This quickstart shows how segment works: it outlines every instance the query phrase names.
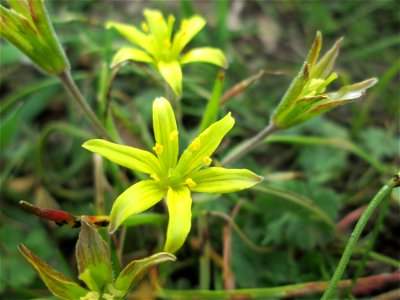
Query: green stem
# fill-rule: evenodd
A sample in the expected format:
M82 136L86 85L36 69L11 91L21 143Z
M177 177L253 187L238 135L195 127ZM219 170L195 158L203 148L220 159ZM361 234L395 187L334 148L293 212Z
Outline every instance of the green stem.
M65 88L65 89L69 91L72 97L83 112L92 124L94 128L98 131L98 133L108 140L112 140L109 134L96 115L90 107L85 99L80 92L74 81L71 76L70 71L66 71L58 75L59 78L62 82Z
M260 132L258 134L247 140L242 143L226 156L221 162L222 165L227 165L235 161L252 150L254 148L260 144L265 138L273 133L279 129L275 124L271 122L271 123Z
M206 300L229 299L259 299L294 298L299 296L303 296L322 293L328 285L328 281L318 281L316 282L309 282L269 288L239 289L231 290L178 290L160 289L156 292L157 298L173 300L174 299L201 299ZM373 287L378 282L384 283L388 282L398 282L398 272L386 273L357 279L357 284L361 287ZM340 281L339 286L340 289L346 289L351 285L352 281L349 279L347 280Z
M376 220L372 234L372 235L366 248L362 256L362 257L361 261L358 266L353 279L353 283L350 289L351 290L354 286L357 278L359 277L363 274L367 260L370 256L370 252L371 252L374 246L382 225L385 216L389 208L390 204L389 198L385 201L383 201L378 217Z
M387 182L378 192L371 201L357 223L355 228L352 233L346 246L341 259L331 279L328 287L321 299L322 300L332 299L334 293L337 285L343 274L351 255L362 232L366 224L377 207L381 202L384 198L388 196L395 186L398 186L400 183L400 172Z

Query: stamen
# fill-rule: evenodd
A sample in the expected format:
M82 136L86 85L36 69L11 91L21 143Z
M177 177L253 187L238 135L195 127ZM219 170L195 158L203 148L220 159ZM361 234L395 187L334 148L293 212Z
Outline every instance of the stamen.
M199 149L201 145L201 142L199 138L195 138L190 145L189 148L191 151L195 151Z
M149 33L149 29L147 23L143 22L142 21L141 26L142 30L147 33L148 31Z
M187 187L192 188L196 186L197 185L195 181L194 182L192 178L187 178L185 181L185 183L189 186Z
M209 166L211 164L212 160L209 156L207 156L203 158L203 161L206 166Z
M183 19L185 20L182 20L181 25L181 30L185 30L188 25L188 23L187 19Z
M171 46L171 44L170 39L169 41L168 39L164 41L164 45L166 48L170 48Z
M153 148L154 152L158 155L159 155L164 151L164 147L161 145L157 143L156 143L154 147Z
M170 134L169 136L169 140L172 141L176 141L178 137L178 133L179 134L177 130L173 130Z
M151 173L150 175L150 179L151 178L156 181L160 181L159 178L156 173Z

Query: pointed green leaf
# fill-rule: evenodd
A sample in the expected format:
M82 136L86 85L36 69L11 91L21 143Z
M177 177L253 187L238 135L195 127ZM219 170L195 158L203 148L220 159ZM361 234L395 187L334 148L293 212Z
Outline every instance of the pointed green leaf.
M203 131L217 120L219 110L220 106L220 100L222 92L224 75L225 74L222 70L221 72L219 72L215 81L212 93L211 98L208 102L205 112L204 112L200 127L200 132L202 132Z
M156 99L153 103L153 127L156 143L155 149L161 165L161 169L168 171L176 166L178 156L179 148L179 143L177 126L175 118L174 112L169 101L162 97Z
M160 252L153 255L140 260L135 260L129 263L121 272L115 282L114 287L117 290L122 292L121 297L125 296L150 270L153 267L161 263L169 261L175 261L176 257L169 253L164 252Z
M319 54L322 44L322 36L320 32L318 31L317 30L316 36L314 40L313 44L309 52L308 57L306 61L310 66L313 66L318 58Z
M109 227L109 232L112 233L130 216L144 211L155 205L158 202L164 197L166 193L165 189L161 188L156 181L152 180L144 180L135 184L123 192L115 201L112 208L110 216L111 219Z
M40 277L44 282L49 290L56 296L62 299L78 299L85 296L89 291L83 288L73 281L66 277L62 274L51 267L34 254L27 248L23 244L19 244L18 248L22 254L29 263L36 271Z
M207 164L206 162L217 148L224 137L234 125L234 119L229 112L224 118L215 123L210 126L205 130L196 138L192 142L186 149L181 156L178 162L178 164L175 170L177 173L181 174L182 177L186 177L194 171L199 169Z
M362 96L366 90L370 88L375 85L378 81L376 78L371 78L354 84L343 86L340 90L327 94L330 100L347 100L356 99Z
M69 69L69 63L61 46L56 36L42 0L35 1L31 0L27 2L18 3L14 1L10 3L13 9L9 10L0 4L0 28L1 36L6 39L17 47L26 55L41 69L45 72L51 75L58 74ZM29 16L27 13L27 3L29 7Z
M249 188L258 183L262 180L262 177L246 169L227 169L219 167L212 167L197 172L191 177L196 184L195 186L190 188L191 190L196 192L215 193L228 193L238 191Z
M196 48L189 51L183 55L181 56L180 61L181 64L193 63L199 62L210 63L221 67L226 68L228 67L228 63L226 58L224 54L220 49L208 47L204 47L200 48Z
M8 3L10 8L11 8L16 12L17 12L22 15L26 18L30 20L31 20L30 12L28 2L27 0L8 0L7 3Z
M109 142L104 140L98 139L93 139L84 143L82 147L94 153L96 153L104 157L113 162L130 169L149 174L159 173L160 168L159 163L156 157L150 152L132 147L117 144Z
M176 95L181 95L182 91L182 72L181 67L178 61L174 61L168 62L159 61L157 65L159 71L163 77L165 79Z
M118 32L121 35L126 39L137 46L145 50L149 53L153 53L153 48L150 42L150 38L145 34L139 30L134 26L116 22L108 22L106 25L107 28L115 28Z
M285 121L285 115L290 111L291 107L296 100L302 92L306 84L309 80L309 64L305 63L304 64L298 75L294 78L285 94L281 100L277 108L272 115L272 119L275 125L276 125L280 128L285 128L284 119Z
M91 291L96 291L101 293L107 284L112 284L113 280L113 275L112 264L108 245L101 237L95 228L87 221L83 219L81 222L81 228L78 240L76 246L76 257L79 274L80 272L79 278L89 287Z
M325 79L331 72L334 66L337 57L339 53L339 51L343 38L342 38L335 42L335 43L331 49L327 51L323 57L318 61L316 65L311 68L310 73L310 78L318 78Z
M179 250L185 241L190 231L191 227L191 209L192 201L190 191L187 187L183 186L175 189L169 188L167 195L167 201L166 199L169 215L168 226L166 240L164 248L164 251L171 253L173 253Z
M111 65L112 68L122 62L128 61L129 60L143 62L150 63L152 62L152 58L145 52L141 50L134 48L132 48L124 47L119 50L118 51L113 58Z
M181 27L179 31L175 35L173 39L172 46L171 50L173 54L173 57L177 58L180 54L183 49L193 38L201 29L205 26L206 22L202 17L198 16L194 16L189 19L184 19L181 23Z

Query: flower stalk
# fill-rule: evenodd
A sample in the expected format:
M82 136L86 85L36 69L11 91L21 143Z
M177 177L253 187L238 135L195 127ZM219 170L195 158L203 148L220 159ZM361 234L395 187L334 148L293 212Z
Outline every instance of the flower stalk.
M70 93L71 97L76 103L91 123L92 125L102 137L108 140L112 140L112 137L108 133L106 129L102 124L97 116L88 104L87 102L76 85L69 71L65 71L58 75L58 78L62 81L64 88Z
M394 187L398 187L400 184L400 171L399 173L389 180L378 192L373 198L367 207L357 223L347 243L339 263L331 279L328 287L321 299L324 300L332 299L334 295L337 285L343 275L344 271L353 252L359 238L365 226L373 213L380 203L390 194Z

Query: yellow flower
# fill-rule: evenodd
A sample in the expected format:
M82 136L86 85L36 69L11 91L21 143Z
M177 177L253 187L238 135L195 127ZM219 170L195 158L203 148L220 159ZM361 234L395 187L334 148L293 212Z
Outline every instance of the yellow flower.
M182 94L182 74L181 65L189 63L200 62L204 62L214 64L221 67L227 68L227 62L223 52L219 49L208 47L195 48L182 55L182 50L192 39L206 24L205 20L199 16L194 16L181 22L180 30L172 35L175 18L171 14L166 21L161 12L157 10L145 9L144 14L147 22L142 24L142 31L133 26L114 22L109 22L106 26L114 28L126 39L141 49L126 47L120 49L113 58L112 66L127 60L149 63L154 66L167 82L177 95Z
M218 146L223 138L234 125L234 120L229 113L225 117L211 125L192 141L178 160L179 148L178 132L174 113L168 100L164 98L157 98L153 103L153 126L156 143L153 149L156 155L150 152L135 148L116 144L100 139L90 140L83 144L83 147L125 167L148 174L150 178L139 182L130 187L117 198L112 208L109 231L113 232L130 216L145 211L165 197L169 213L169 220L164 250L171 253L176 252L183 244L191 228L191 192L220 193L227 193L246 189L258 183L263 178L246 169L228 169L220 167L208 167L211 163L211 156Z

